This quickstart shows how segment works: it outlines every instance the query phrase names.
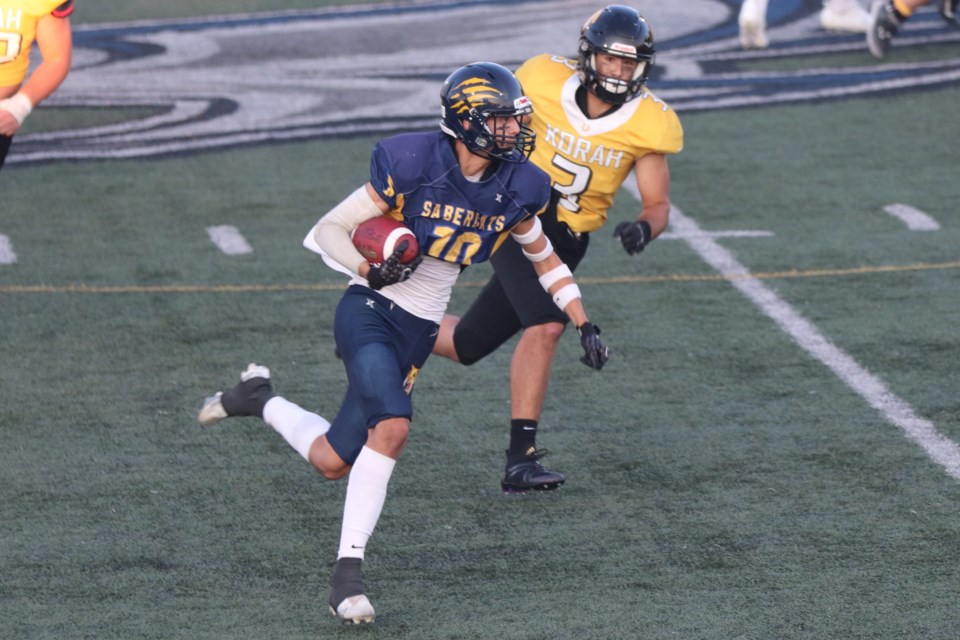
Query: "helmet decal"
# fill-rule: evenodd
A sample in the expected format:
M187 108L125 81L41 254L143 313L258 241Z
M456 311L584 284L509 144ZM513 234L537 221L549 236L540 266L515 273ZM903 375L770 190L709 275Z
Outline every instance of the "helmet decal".
M604 9L598 10L587 19L583 25L581 29L581 33L586 30L592 25L596 22L600 15L603 13Z
M461 94L465 98L451 104L455 113L461 114L468 110L471 104L494 102L499 101L503 95L501 91L495 87L486 79L478 77L472 77L463 81L453 89L453 92Z
M631 56L637 56L637 47L633 45L618 42L614 42L609 46L609 50L628 54Z

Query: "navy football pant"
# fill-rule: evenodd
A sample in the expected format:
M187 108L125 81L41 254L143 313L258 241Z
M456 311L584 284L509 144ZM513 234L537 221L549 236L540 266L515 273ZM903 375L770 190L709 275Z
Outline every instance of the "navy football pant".
M332 422L326 438L336 452L347 464L352 464L367 440L368 430L384 419L399 417L412 418L411 394L416 376L432 349L437 337L438 325L410 314L380 294L364 286L354 285L347 289L337 307L334 323L335 340L347 372L348 388L341 408Z
M0 135L0 168L2 168L6 157L12 142L12 137Z

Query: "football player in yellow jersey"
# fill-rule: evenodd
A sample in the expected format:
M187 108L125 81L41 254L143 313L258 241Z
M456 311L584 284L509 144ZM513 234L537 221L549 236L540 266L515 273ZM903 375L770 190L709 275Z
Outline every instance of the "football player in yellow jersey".
M72 37L69 19L74 7L73 0L0 0L0 167L2 167L14 135L35 106L52 94L68 75L72 53ZM31 48L36 41L43 60L27 78Z
M930 4L931 0L874 0L871 8L869 25L867 31L866 39L869 52L877 59L884 59L895 36L904 22L908 20L916 10L925 5ZM960 22L956 14L959 0L936 0L941 15L951 26L960 27Z
M591 233L603 227L616 192L634 171L643 205L636 219L618 223L615 234L629 255L639 254L668 224L670 179L667 156L682 150L683 134L677 114L644 86L655 57L654 38L649 24L634 8L612 4L590 16L581 31L578 60L542 54L527 61L516 74L535 107L531 125L538 137L531 160L550 175L553 191L551 205L540 217L544 231L562 260L572 271L585 255ZM546 451L536 448L537 428L546 394L553 357L568 318L558 310L516 242L507 240L490 260L496 272L463 317L445 315L434 352L468 365L488 355L522 328L523 332L513 355L510 372L511 414L510 442L501 487L507 493L555 489L564 482L564 475L545 468L540 461Z

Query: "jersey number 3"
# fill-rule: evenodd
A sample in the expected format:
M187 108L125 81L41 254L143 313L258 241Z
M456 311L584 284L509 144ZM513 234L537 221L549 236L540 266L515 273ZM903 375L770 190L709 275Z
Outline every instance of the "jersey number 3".
M571 176L571 181L568 185L554 184L554 189L562 195L559 201L560 206L574 213L579 213L580 209L579 198L588 189L592 176L592 171L589 167L577 164L556 153L552 160L552 164L563 172Z
M19 55L21 46L22 38L21 34L14 32L6 32L0 31L0 64L13 61Z

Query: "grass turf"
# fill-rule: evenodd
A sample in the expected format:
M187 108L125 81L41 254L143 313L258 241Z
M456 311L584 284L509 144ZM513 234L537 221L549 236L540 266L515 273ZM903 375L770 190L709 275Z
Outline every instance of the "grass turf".
M341 281L298 244L317 217L365 177L371 138L260 147L157 160L75 163L5 169L2 229L17 249L18 263L0 267L0 433L0 537L4 542L0 596L0 638L511 638L953 638L957 627L958 483L722 280L679 240L661 240L632 260L601 232L580 271L589 308L616 353L606 370L594 374L578 363L576 339L566 337L557 359L541 442L554 452L546 462L568 474L568 484L555 494L501 497L496 481L506 440L508 348L469 369L433 358L418 381L414 430L368 556L366 584L380 615L374 628L340 628L325 614L326 589L338 536L343 484L324 482L270 429L244 418L204 431L194 421L202 396L232 383L248 359L271 365L279 392L329 416L339 402L344 376L332 353L332 311ZM958 358L956 268L904 270L904 266L955 262L958 243L950 142L960 133L948 118L960 90L948 89L892 97L684 116L688 148L672 162L674 202L708 231L759 229L776 233L770 238L720 240L755 273L798 272L764 281L949 437L960 438L960 408L951 381ZM213 224L235 224L256 247L251 256L225 257L211 245L203 230ZM911 234L881 208L894 201L909 202L941 220L940 232ZM451 310L464 310L477 288L457 288ZM631 216L636 205L622 195L613 219ZM463 274L465 286L484 280L482 265ZM860 274L813 275L821 269L858 269ZM897 122L895 143L877 131Z

